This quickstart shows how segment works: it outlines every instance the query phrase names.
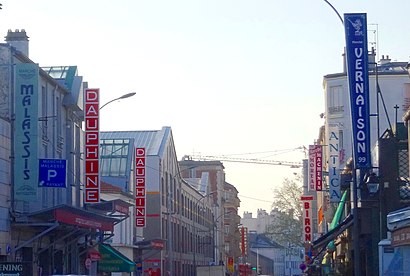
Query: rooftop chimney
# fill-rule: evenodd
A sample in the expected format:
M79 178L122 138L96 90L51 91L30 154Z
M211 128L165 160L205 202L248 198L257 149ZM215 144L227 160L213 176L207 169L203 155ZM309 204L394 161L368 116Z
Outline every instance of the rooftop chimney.
M390 60L389 55L384 56L383 54L382 57L380 61L379 61L381 66L382 65L383 65L391 62L391 58Z
M7 43L28 57L29 55L29 42L28 37L25 30L23 29L19 30L17 29L13 32L12 30L8 30L7 36L5 38Z

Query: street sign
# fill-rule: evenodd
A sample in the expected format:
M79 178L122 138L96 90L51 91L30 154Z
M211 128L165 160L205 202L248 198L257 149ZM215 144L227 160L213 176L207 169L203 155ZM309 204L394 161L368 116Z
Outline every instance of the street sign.
M41 187L66 188L66 160L60 159L39 159L39 179L38 186Z

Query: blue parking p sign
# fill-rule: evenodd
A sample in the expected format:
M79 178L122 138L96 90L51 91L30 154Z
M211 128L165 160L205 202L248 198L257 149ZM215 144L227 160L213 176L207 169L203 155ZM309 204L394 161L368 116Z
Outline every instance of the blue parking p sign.
M66 160L60 159L39 159L39 180L38 187L44 187L65 188L66 186Z

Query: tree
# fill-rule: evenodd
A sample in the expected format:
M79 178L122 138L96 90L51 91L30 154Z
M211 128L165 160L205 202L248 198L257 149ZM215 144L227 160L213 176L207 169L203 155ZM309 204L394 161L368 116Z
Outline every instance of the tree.
M284 246L293 245L302 245L301 237L302 229L302 206L300 198L301 198L303 192L302 179L302 175L297 175L294 179L285 178L280 188L274 190L274 197L272 205L272 211L271 213L274 217L273 223L267 227L267 232L266 234L276 242Z

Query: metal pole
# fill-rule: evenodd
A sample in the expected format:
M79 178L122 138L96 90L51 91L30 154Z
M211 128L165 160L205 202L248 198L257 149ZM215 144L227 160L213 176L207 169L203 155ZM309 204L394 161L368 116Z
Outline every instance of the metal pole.
M354 257L354 274L355 276L359 276L361 275L360 262L360 255L359 234L359 227L358 222L359 224L358 215L358 201L357 172L355 167L353 170L353 208L354 206L353 213L353 235Z
M132 93L128 93L117 98L111 100L104 104L99 108L100 110L107 105L112 102L123 99L131 97L135 95L137 93L135 92L130 92Z

